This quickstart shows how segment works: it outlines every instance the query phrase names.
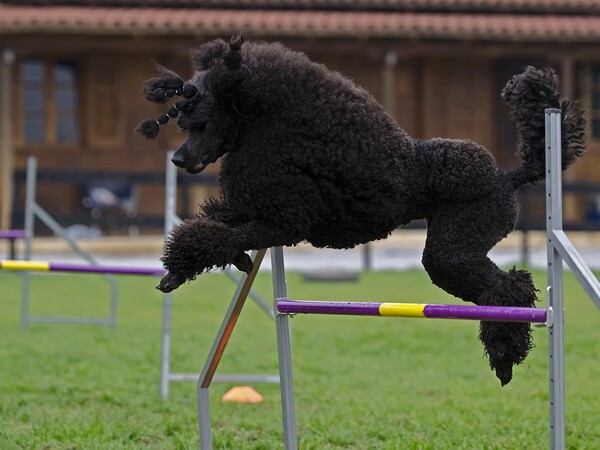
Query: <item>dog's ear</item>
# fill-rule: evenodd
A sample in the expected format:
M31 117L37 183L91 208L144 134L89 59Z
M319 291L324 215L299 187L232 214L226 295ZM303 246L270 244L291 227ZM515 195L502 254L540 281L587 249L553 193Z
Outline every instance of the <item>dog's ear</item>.
M143 88L143 94L147 100L156 103L163 104L167 102L175 96L183 96L184 98L171 107L166 114L161 115L158 119L150 119L142 121L137 127L136 131L148 139L155 139L160 130L160 125L166 124L170 118L176 118L181 111L187 112L192 109L194 105L200 101L202 97L197 97L198 91L197 87L192 84L184 83L183 79L176 73L155 62L154 63L156 68L159 73L159 76L146 81Z
M221 39L217 39L202 45L199 49L191 51L191 58L197 70L201 71L209 69L211 62L222 57L229 47L225 41Z
M159 74L159 76L146 81L143 88L143 96L149 101L156 103L165 103L175 95L182 95L184 81L178 74L155 62L153 62Z

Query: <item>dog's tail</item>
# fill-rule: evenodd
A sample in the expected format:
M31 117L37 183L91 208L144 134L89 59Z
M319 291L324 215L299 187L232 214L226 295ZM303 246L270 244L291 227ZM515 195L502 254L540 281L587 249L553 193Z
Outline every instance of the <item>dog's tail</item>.
M523 161L523 165L508 172L515 189L527 183L537 183L545 178L545 118L544 109L549 108L559 108L562 112L561 126L562 140L562 169L564 170L576 161L585 152L585 128L586 122L583 109L577 104L566 98L561 98L558 91L558 78L552 69L539 70L532 67L526 67L523 73L515 76L508 82L502 93L503 97L510 109L509 117L516 123L518 135L518 147L517 152Z

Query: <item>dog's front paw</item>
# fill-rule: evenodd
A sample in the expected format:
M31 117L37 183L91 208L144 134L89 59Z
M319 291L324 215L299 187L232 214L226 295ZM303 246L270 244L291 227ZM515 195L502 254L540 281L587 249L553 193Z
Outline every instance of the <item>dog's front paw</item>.
M160 282L155 288L165 293L169 293L177 288L185 282L185 277L176 273L170 272L162 278Z
M248 274L252 271L253 267L253 263L251 257L244 252L240 252L233 258L232 264L239 270Z

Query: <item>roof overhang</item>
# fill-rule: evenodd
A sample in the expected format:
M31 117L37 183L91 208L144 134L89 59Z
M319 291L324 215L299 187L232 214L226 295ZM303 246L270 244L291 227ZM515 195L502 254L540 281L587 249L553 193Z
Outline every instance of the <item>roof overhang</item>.
M78 34L124 36L128 35L169 36L228 35L242 30L251 35L282 37L340 38L397 38L526 42L600 42L600 16L487 14L396 12L278 10L266 10L131 8L22 6L0 4L0 35L8 35L37 33L58 34Z

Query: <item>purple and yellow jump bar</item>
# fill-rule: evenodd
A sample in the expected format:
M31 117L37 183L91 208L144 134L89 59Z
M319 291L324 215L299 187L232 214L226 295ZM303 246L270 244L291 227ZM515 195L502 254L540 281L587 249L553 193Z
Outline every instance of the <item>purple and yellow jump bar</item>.
M93 273L132 275L160 276L166 273L164 269L160 268L134 267L103 265L91 265L67 263L56 263L40 261L4 260L0 260L0 270L29 271L46 271L69 272Z
M543 323L547 322L547 310L542 308L460 305L428 304L356 302L332 301L317 301L277 299L276 306L280 314L314 314L371 316L392 317L429 318L516 322Z

